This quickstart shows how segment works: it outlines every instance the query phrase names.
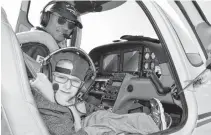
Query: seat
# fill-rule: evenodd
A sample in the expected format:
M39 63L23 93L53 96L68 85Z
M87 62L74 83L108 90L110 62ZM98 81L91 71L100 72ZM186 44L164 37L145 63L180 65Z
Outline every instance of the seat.
M32 30L24 32L21 32L16 34L18 39L21 45L22 44L32 42L39 43L44 45L48 48L50 52L52 52L58 49L59 49L58 45L53 37L49 34L43 31L39 30L32 29Z
M33 97L29 84L28 80L22 51L21 50L20 45L15 34L12 29L12 28L7 19L7 16L3 8L1 8L1 53L2 59L1 57L2 64L1 69L2 77L1 84L1 88L2 105L1 103L3 118L4 116L6 124L9 129L10 133L14 135L50 135L40 115Z
M51 53L52 52L59 49L59 47L54 38L49 34L43 31L34 29L32 29L29 31L21 32L16 34L19 42L21 45L22 50L28 55L39 63L42 63L43 57L45 57ZM28 77L29 79L33 78L33 75L31 73L29 68L27 66L27 71ZM30 67L35 67L36 63L34 62L28 57L27 60L32 66ZM36 68L38 72L39 69L40 68ZM34 51L31 50L36 50L36 52ZM32 44L35 43L37 44Z

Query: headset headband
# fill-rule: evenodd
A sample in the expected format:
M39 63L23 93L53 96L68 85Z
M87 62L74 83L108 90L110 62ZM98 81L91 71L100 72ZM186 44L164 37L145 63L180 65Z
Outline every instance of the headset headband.
M51 57L55 55L60 52L71 52L76 53L80 55L80 54L84 54L82 55L86 57L82 57L86 59L84 60L87 60L89 64L92 68L94 74L93 76L95 79L96 75L96 70L93 62L89 56L87 55L85 51L76 47L65 47L67 48L62 48L55 51L50 54L46 57L45 57L43 61L43 65L47 65L50 61Z
M64 2L70 5L72 4L70 3L69 3L66 1L51 1L46 4L41 12L45 12L46 8L49 6L58 2ZM75 7L72 6L73 9L74 7L74 9L78 14L78 12Z
M58 2L59 1L51 1L46 4L41 12L45 12L46 8L50 5Z

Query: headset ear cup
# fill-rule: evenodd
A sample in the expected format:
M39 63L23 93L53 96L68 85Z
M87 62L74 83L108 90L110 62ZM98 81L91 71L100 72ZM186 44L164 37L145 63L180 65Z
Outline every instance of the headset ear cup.
M45 21L44 20L45 12L42 12L40 18L40 24L45 27Z
M42 12L42 14L40 18L40 24L44 27L46 27L50 19L50 12L48 11L46 12Z

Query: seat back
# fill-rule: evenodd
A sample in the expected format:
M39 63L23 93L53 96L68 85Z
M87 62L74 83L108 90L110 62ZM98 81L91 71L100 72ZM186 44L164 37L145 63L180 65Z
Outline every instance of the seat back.
M53 37L49 34L45 32L40 30L32 29L32 30L24 32L17 33L17 37L21 45L22 44L31 42L38 43L45 45L49 50L51 52L55 51L55 50L59 49L58 45Z
M9 131L14 135L50 135L40 115L35 102L30 88L22 53L19 43L15 34L12 29L12 28L7 19L5 11L1 7L1 56L2 56L1 60L2 64L1 68L2 78L1 82L2 112L6 122L7 127L9 127Z

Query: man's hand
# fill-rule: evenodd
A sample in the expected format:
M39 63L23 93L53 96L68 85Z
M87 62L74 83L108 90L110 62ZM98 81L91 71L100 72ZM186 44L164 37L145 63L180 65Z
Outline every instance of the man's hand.
M50 101L53 102L55 102L54 97L54 90L53 92L52 84L48 79L45 74L41 73L37 73L37 78L35 80L31 81L30 82L31 87L38 91L39 92L46 98Z

